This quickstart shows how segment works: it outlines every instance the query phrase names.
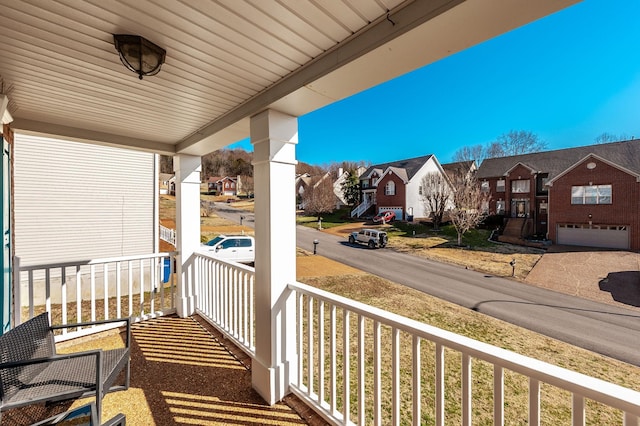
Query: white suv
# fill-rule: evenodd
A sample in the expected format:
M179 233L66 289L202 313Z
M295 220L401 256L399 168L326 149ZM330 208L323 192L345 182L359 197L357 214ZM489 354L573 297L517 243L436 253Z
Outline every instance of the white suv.
M220 235L203 245L203 250L207 252L211 252L214 256L223 260L232 261L242 263L251 263L255 262L255 241L253 237L244 235L240 236L230 236Z
M366 244L370 248L382 248L386 246L388 241L388 237L386 232L373 229L363 229L358 232L352 232L349 237L349 241L352 245L357 242Z

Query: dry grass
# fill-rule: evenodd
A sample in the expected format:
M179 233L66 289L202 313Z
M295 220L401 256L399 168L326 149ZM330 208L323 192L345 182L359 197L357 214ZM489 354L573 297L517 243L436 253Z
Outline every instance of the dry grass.
M489 244L483 247L463 248L455 246L451 241L443 236L419 234L414 236L392 235L389 239L388 248L403 253L407 253L423 257L435 261L454 264L495 276L510 277L513 271L509 263L514 259L516 259L515 278L524 280L543 254L541 249L503 244ZM393 225L373 225L361 222L356 222L339 226L325 230L325 232L347 238L351 232L357 231L363 227L379 229L393 230Z
M422 293L370 275L345 275L341 276L307 278L304 282L322 289L462 335L633 389L640 390L640 369L555 340L440 300ZM493 367L484 362L473 361L473 396L474 424L492 424L493 408ZM526 378L511 372L505 372L505 408L506 424L525 424L528 407L528 382ZM445 350L446 380L445 384L447 424L461 424L460 381L460 354ZM541 393L542 424L568 424L571 417L571 399L568 393L548 385L543 385ZM423 413L422 424L433 424L433 413L435 365L434 344L422 341L422 405L427 412ZM390 421L391 403L391 329L382 326L381 334L382 350L381 355L384 423ZM621 424L621 413L590 401L587 406L588 424ZM410 337L401 332L400 337L401 379L406 389L410 389L411 353ZM371 342L373 338L373 324L366 322L366 340L369 344L365 356L367 362L366 395L373 395ZM338 365L341 365L343 340L343 312L337 312L336 338L338 345ZM352 393L350 397L352 408L357 405L357 365L353 360L350 364ZM357 318L350 317L350 351L357 354ZM411 418L410 394L401 394L403 423L409 423ZM369 398L366 405L368 422L373 419L372 402ZM325 306L325 318L330 318L330 308ZM317 367L315 372L316 392L319 378ZM325 333L331 333L328 323L325 319ZM329 377L329 366L325 364L325 377ZM317 348L314 365L318 365ZM316 315L314 330L318 330ZM330 353L328 343L324 353Z

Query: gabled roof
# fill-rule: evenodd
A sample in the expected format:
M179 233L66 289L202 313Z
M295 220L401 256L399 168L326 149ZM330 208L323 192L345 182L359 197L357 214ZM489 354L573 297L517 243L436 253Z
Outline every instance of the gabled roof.
M409 181L432 156L431 153L430 155L402 160L370 166L361 176L361 179L369 176L374 170L378 170L381 176L388 168L403 169L406 171L406 180Z
M387 168L381 178L391 172L395 174L401 178L405 184L409 182L409 178L408 178L406 169L390 166L392 167Z
M477 168L474 160L469 160L467 161L463 161L444 164L440 164L442 168L446 174L450 179L454 177L455 174L459 172L468 173L471 171L475 171Z
M526 154L506 157L485 159L478 169L478 179L504 176L514 165L521 163L531 169L550 174L547 178L552 179L581 160L592 154L639 175L640 173L640 140L636 139L628 141L603 144Z
M633 175L640 183L640 173L628 169L618 164L612 162L604 158L594 154L589 154L589 155L581 159L548 181L547 184L550 186L557 180L563 176L570 172L581 164L583 164L589 160L598 160L603 162L626 173ZM589 165L586 166L590 169Z

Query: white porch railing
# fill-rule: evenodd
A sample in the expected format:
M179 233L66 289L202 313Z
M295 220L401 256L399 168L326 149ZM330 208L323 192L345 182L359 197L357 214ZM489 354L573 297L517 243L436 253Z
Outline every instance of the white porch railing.
M254 357L255 353L254 315L255 311L254 288L254 268L236 263L228 263L204 253L194 253L196 270L196 282L195 294L197 301L196 312L211 323L250 356Z
M296 297L297 345L298 383L290 383L290 389L329 422L336 424L444 424L450 422L469 425L488 420L474 415L474 387L491 388L483 403L485 411L492 411L492 422L498 426L510 421L519 424L540 425L547 413L549 403L545 399L550 387L570 394L564 407L573 425L602 424L602 419L590 419L586 401L590 400L619 411L618 424L639 426L640 413L640 392L587 376L443 330L299 283L289 285L290 297ZM204 254L197 254L197 311L250 355L254 356L254 268L224 262ZM519 398L513 387L514 376L524 381L525 405L529 407L527 414L508 412L513 398ZM475 375L478 369L490 369L491 382L476 385L480 379ZM425 398L426 384L435 389L433 401ZM452 377L459 378L459 386L451 390ZM452 419L448 411L452 406L458 417Z
M474 418L473 388L479 380L473 376L480 364L493 371L491 395L484 394L484 403L493 409L493 425L505 424L505 407L509 406L509 398L518 396L506 391L505 376L511 383L518 374L527 382L529 413L514 413L520 417L510 423L539 425L544 413L541 401L541 387L549 385L569 393L568 408L573 426L585 425L585 400L591 400L620 411L618 424L638 426L640 414L640 392L635 391L483 343L296 282L289 286L297 298L298 356L298 383L290 385L293 392L333 424L414 424L433 423L440 426L450 422L466 425L476 424L482 420ZM435 400L425 400L423 390L425 382L435 387ZM459 377L460 387L451 389L452 377ZM445 406L455 406L453 415L445 413ZM592 420L590 424L604 424L601 419Z
M498 425L508 423L540 425L549 411L565 411L572 425L609 424L640 425L640 392L635 391L483 343L299 283L288 285L289 296L296 299L296 342L282 342L296 345L298 356L297 383L290 383L290 390L332 424L461 424L492 423ZM28 318L40 310L58 312L60 323L75 322L75 318L103 319L127 316L140 320L174 311L173 252L148 255L14 268L25 288L23 311ZM251 356L255 356L255 328L254 269L245 265L227 263L203 253L196 253L193 258L195 267L194 280L198 314L209 321ZM618 418L591 418L591 401L595 401ZM57 338L62 340L103 330L95 328L69 332ZM513 412L512 406L519 397L528 408L528 413ZM565 402L549 401L553 391L567 394ZM38 291L46 296L42 306L35 302ZM168 259L167 283L163 283L165 259Z
M175 246L176 244L176 232L174 229L168 228L162 225L160 225L160 238L165 241Z
M22 266L16 256L14 268L16 279L14 319L16 325L44 311L49 312L51 322L55 324L64 324L113 318L130 317L135 321L174 312L176 292L174 273L174 260L175 252L110 258L42 265ZM57 341L73 338L99 331L95 327L90 329L71 331L63 328L62 335L56 336Z
M373 203L368 199L365 199L364 201L351 211L351 217L359 217L363 214L371 207Z

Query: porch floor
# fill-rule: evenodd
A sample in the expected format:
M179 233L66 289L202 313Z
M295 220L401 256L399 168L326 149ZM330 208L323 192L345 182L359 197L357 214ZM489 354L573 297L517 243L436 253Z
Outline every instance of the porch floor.
M274 424L279 425L324 424L321 418L296 398L291 396L271 407L251 388L251 359L224 338L200 317L181 318L168 316L142 322L132 326L131 382L129 390L108 394L104 400L102 418L103 422L120 412L126 415L127 425L229 425ZM3 414L2 424L29 424L55 414L91 401L88 399L71 403L63 403L52 407L36 406L13 410ZM107 335L59 344L59 352L72 352L99 347L105 348L122 346L122 339L119 333L112 332Z

